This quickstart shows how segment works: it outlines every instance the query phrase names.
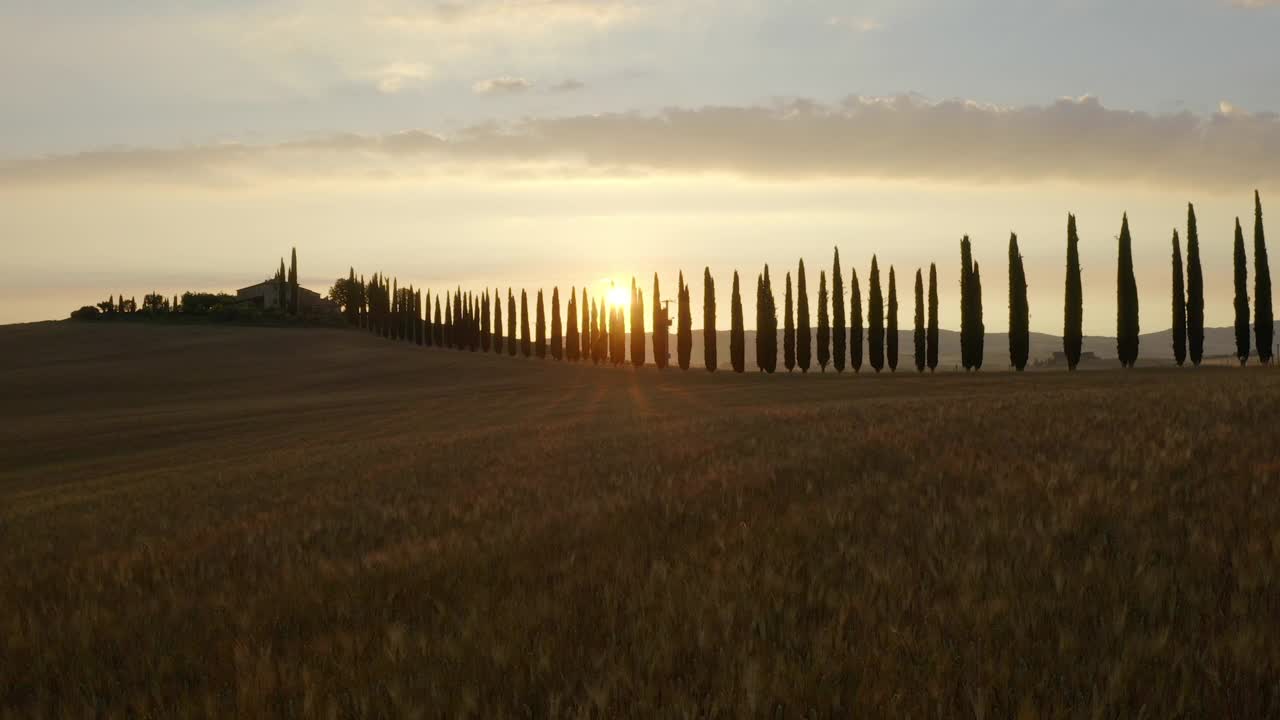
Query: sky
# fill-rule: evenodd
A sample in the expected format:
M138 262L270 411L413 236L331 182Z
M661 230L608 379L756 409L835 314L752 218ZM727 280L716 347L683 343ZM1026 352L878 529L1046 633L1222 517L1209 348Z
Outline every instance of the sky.
M804 257L813 290L835 247L865 282L872 254L898 272L906 323L914 271L938 263L943 326L958 325L959 238L968 233L983 269L987 329L1005 329L1008 241L1015 231L1027 266L1033 331L1060 333L1066 217L1072 211L1080 222L1087 334L1114 334L1115 238L1124 212L1132 222L1143 331L1168 328L1170 238L1193 201L1199 215L1209 325L1231 324L1231 243L1234 218L1252 224L1254 188L1265 204L1280 203L1280 0L877 0L873 1L573 0L117 0L0 0L0 239L8 250L0 272L0 323L53 319L110 295L238 288L261 280L297 245L303 284L323 291L348 269L387 272L421 287L603 287L639 276L647 295L656 271L670 299L682 269L699 299L703 267L711 268L724 309L734 269L743 275L747 319L753 318L752 279L768 263L779 294L786 274Z

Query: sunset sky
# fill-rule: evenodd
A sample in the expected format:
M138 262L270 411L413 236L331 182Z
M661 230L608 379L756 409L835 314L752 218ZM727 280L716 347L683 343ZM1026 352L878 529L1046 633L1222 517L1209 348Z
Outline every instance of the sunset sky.
M303 284L322 291L351 265L426 287L578 287L641 277L647 294L656 270L670 299L682 268L697 300L704 265L714 272L726 317L732 271L742 272L751 319L753 280L767 262L780 295L784 274L805 257L813 293L834 245L865 281L872 254L898 270L905 297L916 268L938 262L945 327L956 328L960 237L969 233L982 268L988 331L1005 329L1007 237L1017 231L1029 274L1032 331L1060 333L1066 216L1076 212L1081 232L1087 334L1114 334L1115 238L1126 210L1132 226L1144 332L1168 328L1170 232L1185 228L1186 202L1197 203L1206 281L1206 325L1231 323L1231 227L1237 214L1251 229L1255 187L1280 239L1280 0L951 0L818 1L626 0L264 0L54 0L0 3L0 235L7 249L0 270L0 323L52 319L109 295L241 287L262 279L297 245Z

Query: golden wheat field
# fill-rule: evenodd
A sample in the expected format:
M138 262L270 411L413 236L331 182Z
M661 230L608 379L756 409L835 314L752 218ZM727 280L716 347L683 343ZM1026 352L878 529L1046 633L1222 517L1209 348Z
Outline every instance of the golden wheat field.
M1262 718L1280 716L1280 371L1255 368L870 376L772 376L600 368L400 346L355 331L57 323L0 329L0 718L523 717Z

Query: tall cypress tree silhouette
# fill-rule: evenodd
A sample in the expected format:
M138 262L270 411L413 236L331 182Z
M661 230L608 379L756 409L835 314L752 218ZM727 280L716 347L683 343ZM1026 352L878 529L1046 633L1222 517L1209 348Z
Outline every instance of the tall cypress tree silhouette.
M578 326L576 307L576 287L571 287L566 308L566 325L564 354L567 361L575 361L579 358L580 346L580 338Z
M277 306L281 312L288 312L289 303L288 299L289 295L289 285L288 276L283 258L281 257L278 271L277 272Z
M454 330L452 296L446 295L445 314L444 339L447 348L454 348Z
M1269 264L1264 233L1260 196L1255 189L1254 263L1255 267L1255 293L1254 297L1256 346L1259 359L1263 364L1270 364L1272 358L1274 322Z
M491 322L492 316L490 310L490 298L488 289L486 288L481 300L481 349L485 352L489 352L492 344Z
M974 349L975 345L974 330L974 303L972 286L973 264L970 239L966 234L961 241L961 263L960 284L961 306L961 323L960 334L962 367L967 371L974 369Z
M926 362L927 345L926 340L923 278L922 271L917 268L914 290L914 323L913 346L913 357L917 372L923 372Z
M1009 328L1008 333L1010 364L1018 372L1022 372L1026 367L1029 357L1029 309L1024 265L1018 244L1016 234L1011 234L1009 248Z
M681 370L689 370L692 343L691 328L691 314L689 288L685 282L681 271L679 277L677 347L678 363Z
M784 316L784 365L789 373L794 370L796 362L796 333L794 319L794 313L791 276L788 271L785 280Z
M1078 246L1078 238L1075 215L1069 213L1068 218L1064 318L1063 348L1069 371L1074 371L1079 363L1082 347L1082 331L1083 307L1081 270Z
M704 326L703 330L704 348L704 364L706 369L713 373L716 369L718 360L717 355L716 308L714 281L707 266L704 270Z
M1117 347L1118 355L1123 367L1130 368L1134 366L1138 354L1139 318L1138 300L1133 266L1131 237L1126 213L1122 222L1121 234L1119 240L1119 252L1117 281L1118 305L1117 334Z
M633 276L632 281L631 330L631 360L634 367L638 368L643 366L646 360L644 310L643 291L636 286L635 278Z
M1186 358L1186 306L1182 257L1178 232L1175 228L1172 235L1172 289L1171 293L1172 307L1172 342L1175 360L1178 366L1182 366Z
M468 312L469 310L468 325L470 336L469 351L475 352L479 349L481 333L479 319L479 299L474 295L468 292Z
M291 250L291 263L289 273L289 297L288 301L289 309L289 313L294 315L298 314L299 308L299 276L298 272L296 247Z
M527 358L532 355L532 341L527 296L526 290L522 289L520 303L520 353L523 357Z
M495 288L493 294L494 313L493 326L494 340L493 345L493 349L496 354L502 354L504 350L503 316L502 311L503 302L500 296L499 290Z
M435 299L435 313L433 325L433 343L435 347L444 347L445 339L445 317L442 312L438 293Z
M666 369L669 356L668 349L669 333L666 324L666 319L662 304L658 276L655 271L654 276L652 303L652 324L654 363L658 369Z
M891 372L896 372L899 354L898 307L895 272L891 264L889 274L888 311L886 322L886 354L887 364Z
M818 298L817 358L820 369L825 373L825 369L830 360L830 325L828 311L828 301L825 271L820 271L820 280Z
M625 363L626 359L626 318L622 307L614 307L611 313L612 318L610 327L611 349L611 360L615 366Z
M797 366L806 374L810 366L811 356L811 337L809 319L809 307L803 258L799 262L797 277L797 323L796 346Z
M594 298L589 301L590 313L590 320L589 322L591 342L588 351L588 356L593 364L598 364L600 360L600 352L599 345L600 337L599 326L600 320L596 302Z
M979 264L975 260L971 277L972 285L974 312L973 316L974 324L974 332L973 336L974 346L973 370L980 370L982 366L984 357L985 327L983 320L982 297L982 289Z
M508 355L513 357L517 356L519 349L519 336L517 332L517 316L515 300L513 290L509 287L508 292L507 315L507 333L506 342ZM527 319L527 309L524 317Z
M847 336L846 331L845 300L843 277L839 257L838 246L833 251L832 282L831 302L832 312L832 356L833 364L837 372L842 373L846 365Z
M1188 204L1187 249L1186 271L1187 275L1187 325L1188 353L1193 365L1198 366L1203 358L1204 324L1204 309L1203 278L1200 259L1197 222L1193 204Z
M735 373L743 373L745 369L745 345L743 313L741 301L738 274L735 269L733 279L731 298L731 325L730 346L731 364Z
M424 340L426 346L430 347L435 344L435 324L432 317L432 304L431 293L428 289L425 294Z
M550 351L551 357L556 360L563 360L563 338L558 288L553 286L553 291L551 305L551 320Z
M1237 217L1235 225L1235 237L1233 257L1234 265L1234 295L1236 355L1242 367L1247 363L1250 353L1250 331L1249 302L1247 282L1247 262L1241 225Z
M543 301L543 292L539 288L536 298L535 347L535 354L540 359L545 359L547 352L547 333L546 320Z
M764 324L763 314L765 310L764 298L763 273L757 275L756 300L756 325L755 348L755 360L758 370L764 372L764 365L763 346L764 334L763 330Z
M771 374L775 372L777 367L777 321L776 304L771 282L768 265L764 269L762 293L762 298L764 309L761 315L764 325L763 329L757 328L758 337L763 336L763 341L760 346L763 354L763 368L765 372Z
M414 324L416 344L420 346L424 345L425 325L422 317L423 305L423 294L421 290L417 290L415 298L415 322Z
M863 362L864 329L861 293L856 268L851 270L850 313L849 323L850 333L849 347L850 351L850 363L855 372L860 372Z
M931 373L935 371L938 364L939 350L939 330L937 281L936 264L931 263L930 267L928 297L928 313L926 337L926 364Z
M868 321L868 341L869 363L875 372L879 373L884 366L884 345L885 335L884 324L885 314L877 258L873 255L869 280Z

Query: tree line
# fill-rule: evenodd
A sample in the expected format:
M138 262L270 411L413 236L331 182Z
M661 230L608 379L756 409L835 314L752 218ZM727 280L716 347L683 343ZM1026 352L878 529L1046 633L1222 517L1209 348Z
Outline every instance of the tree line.
M543 290L536 291L532 321L527 290L506 289L505 304L500 290L432 292L398 285L397 280L378 273L367 280L353 269L330 291L351 323L381 336L428 346L598 364L642 366L646 364L646 332L652 331L653 365L668 366L670 326L675 325L677 367L689 370L692 345L691 291L682 271L678 278L675 319L668 318L656 273L647 315L643 289L632 278L629 305L610 305L608 298L571 287L562 305L559 287L550 290L550 326ZM782 360L785 371L861 371L865 363L873 372L897 371L903 350L899 345L900 298L895 266L889 265L886 279L875 254L870 260L865 303L857 268L849 268L846 306L845 273L836 247L830 271L819 270L815 329L811 324L809 279L803 260L783 277ZM1250 326L1260 362L1271 363L1273 313L1260 196L1255 192L1253 316L1251 322L1244 238L1237 218L1234 244L1236 345L1241 365L1250 357ZM1186 262L1176 229L1172 241L1173 350L1176 362L1199 365L1203 357L1204 321L1203 281L1194 206L1188 205ZM985 333L981 268L967 235L960 242L960 362L967 372L982 369ZM937 264L930 263L927 273L916 267L911 292L911 362L917 372L937 369L939 352ZM1139 355L1138 291L1133 266L1132 238L1126 213L1117 238L1117 355L1122 367L1133 367ZM1007 244L1009 367L1023 371L1030 360L1029 301L1024 263L1015 232ZM1082 275L1076 217L1067 215L1063 353L1071 371L1080 363L1083 334ZM765 373L777 372L778 312L770 268L766 265L756 278L754 367ZM730 368L740 374L748 369L740 276L733 271L730 298ZM703 332L705 369L718 369L716 283L709 267L703 269ZM283 293L297 285L293 268L286 276L283 263L277 277Z

